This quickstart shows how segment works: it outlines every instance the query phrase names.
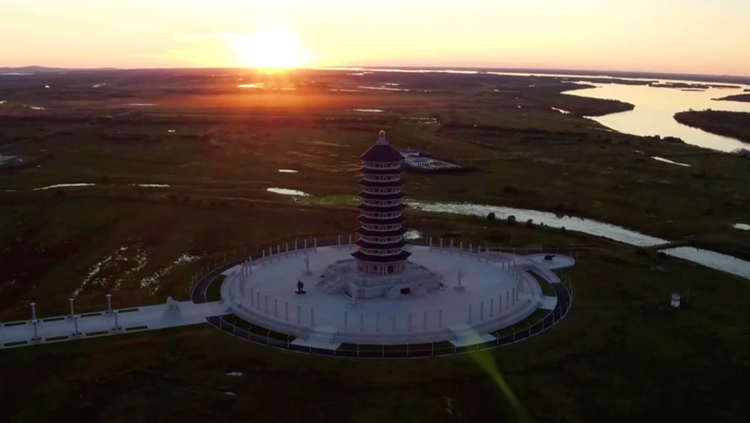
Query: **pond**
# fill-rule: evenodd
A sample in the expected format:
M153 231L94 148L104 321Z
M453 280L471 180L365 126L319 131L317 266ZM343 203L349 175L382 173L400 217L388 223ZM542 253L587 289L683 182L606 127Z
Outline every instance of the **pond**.
M281 188L277 188L271 187L273 188L268 188L267 191L270 192L282 195L295 196L297 196L306 197L311 195L302 191L290 189Z

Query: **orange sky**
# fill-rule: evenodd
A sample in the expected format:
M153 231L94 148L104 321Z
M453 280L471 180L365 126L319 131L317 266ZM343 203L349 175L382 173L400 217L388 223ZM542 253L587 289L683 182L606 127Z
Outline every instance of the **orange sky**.
M750 1L744 0L530 0L454 1L432 0L384 0L367 2L336 0L276 0L272 1L206 0L132 0L117 2L90 0L27 0L0 2L0 66L125 67L230 66L262 66L266 64L302 64L308 66L382 65L387 66L467 66L586 69L750 75L750 24Z

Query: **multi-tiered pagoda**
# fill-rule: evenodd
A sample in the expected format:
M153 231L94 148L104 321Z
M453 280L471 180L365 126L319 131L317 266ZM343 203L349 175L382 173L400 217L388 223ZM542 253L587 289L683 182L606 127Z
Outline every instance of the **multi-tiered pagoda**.
M389 274L402 272L411 253L403 250L407 243L404 237L406 231L403 225L405 218L401 215L404 208L401 178L403 157L386 139L384 130L380 132L378 141L361 156L363 179L359 182L361 189L359 196L362 202L358 207L361 213L357 220L360 225L356 232L361 236L356 242L360 249L351 255L357 260L357 271L372 274Z

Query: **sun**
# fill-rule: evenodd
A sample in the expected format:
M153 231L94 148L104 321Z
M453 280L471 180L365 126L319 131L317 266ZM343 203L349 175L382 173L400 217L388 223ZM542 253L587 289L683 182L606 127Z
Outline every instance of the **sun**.
M256 33L237 36L228 44L228 48L234 51L241 65L256 68L289 68L302 66L307 56L300 48L299 40L295 35L284 29L272 29Z

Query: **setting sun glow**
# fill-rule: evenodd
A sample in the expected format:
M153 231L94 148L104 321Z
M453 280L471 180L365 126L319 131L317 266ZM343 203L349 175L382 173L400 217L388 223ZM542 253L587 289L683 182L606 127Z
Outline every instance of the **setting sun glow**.
M236 53L241 64L248 67L259 68L283 68L298 67L305 62L306 54L301 51L298 38L293 34L283 29L274 29L256 33L238 36L228 43L228 48Z

